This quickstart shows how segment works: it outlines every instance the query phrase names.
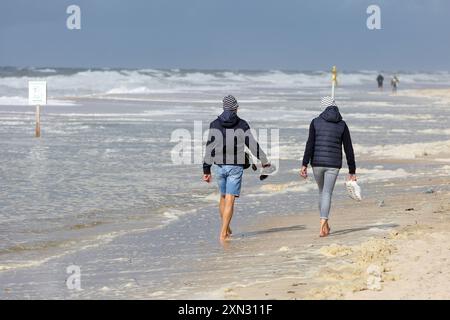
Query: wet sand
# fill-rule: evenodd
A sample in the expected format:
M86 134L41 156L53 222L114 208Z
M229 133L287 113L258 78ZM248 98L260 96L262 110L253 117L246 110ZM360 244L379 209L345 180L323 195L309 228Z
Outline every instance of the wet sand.
M317 212L274 219L254 227L259 231L257 241L248 241L248 250L256 255L239 263L266 263L271 266L276 265L292 264L291 272L285 271L273 280L250 284L235 283L216 292L211 297L232 299L449 299L450 294L447 289L450 283L450 269L448 264L450 257L450 200L448 191L440 191L438 186L450 183L450 178L427 178L414 181L414 185L430 189L424 192L418 190L385 198L383 203L369 197L358 203L347 202L336 205L331 220L332 234L326 238L319 238ZM304 274L301 266L291 262L299 258L307 250L310 256L318 261L313 271ZM259 261L258 255L264 252L265 259Z

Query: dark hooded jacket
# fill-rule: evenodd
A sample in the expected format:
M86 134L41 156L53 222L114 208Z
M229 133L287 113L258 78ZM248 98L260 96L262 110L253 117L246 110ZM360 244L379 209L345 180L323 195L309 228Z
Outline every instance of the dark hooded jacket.
M303 161L303 165L307 166L310 162L312 166L338 168L342 168L342 145L344 149L350 174L355 174L356 168L351 138L349 130L339 111L338 107L334 106L329 106L316 118L312 120L309 130L309 135L304 154Z
M210 123L209 133L203 165L203 170L204 174L210 174L212 164L223 165L233 165L244 166L245 162L245 146L264 164L268 163L267 157L252 134L248 123L244 120L238 117L236 112L230 111L225 111L216 119Z

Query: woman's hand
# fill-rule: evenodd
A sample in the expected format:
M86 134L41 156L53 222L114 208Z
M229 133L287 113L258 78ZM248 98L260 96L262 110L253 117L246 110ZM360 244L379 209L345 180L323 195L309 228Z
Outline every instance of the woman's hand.
M302 166L301 170L300 171L301 178L302 176L305 180L308 176L307 172L307 168L306 166Z
M210 183L211 179L211 174L204 174L203 177L203 181L208 182L206 183Z
M357 181L357 178L355 174L349 174L348 179L348 181Z

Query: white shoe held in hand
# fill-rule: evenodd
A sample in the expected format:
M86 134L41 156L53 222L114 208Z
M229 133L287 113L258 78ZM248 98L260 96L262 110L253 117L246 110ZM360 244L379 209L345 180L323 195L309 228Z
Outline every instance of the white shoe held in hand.
M357 201L361 201L362 200L361 193L361 188L357 183L356 181L346 181L345 184L349 197Z

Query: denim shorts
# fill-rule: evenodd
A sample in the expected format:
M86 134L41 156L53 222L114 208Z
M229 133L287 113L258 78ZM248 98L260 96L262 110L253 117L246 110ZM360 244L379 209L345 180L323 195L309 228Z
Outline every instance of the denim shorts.
M243 173L243 167L234 165L215 165L215 172L216 178L221 195L229 194L239 197L240 193Z

